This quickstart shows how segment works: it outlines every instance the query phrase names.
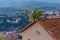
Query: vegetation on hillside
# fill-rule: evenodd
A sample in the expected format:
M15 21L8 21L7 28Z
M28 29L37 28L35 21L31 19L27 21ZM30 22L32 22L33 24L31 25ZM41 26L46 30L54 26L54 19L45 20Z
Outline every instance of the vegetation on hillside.
M0 40L6 40L6 38L2 35L1 37L0 35Z

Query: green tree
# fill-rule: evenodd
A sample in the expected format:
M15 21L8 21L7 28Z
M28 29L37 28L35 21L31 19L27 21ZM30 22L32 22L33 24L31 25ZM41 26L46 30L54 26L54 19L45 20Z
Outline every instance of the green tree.
M0 40L6 40L6 39L3 35L2 37L1 35Z
M38 11L36 8L32 13L27 16L29 17L31 21L39 19L39 17L43 15L42 13L45 11Z

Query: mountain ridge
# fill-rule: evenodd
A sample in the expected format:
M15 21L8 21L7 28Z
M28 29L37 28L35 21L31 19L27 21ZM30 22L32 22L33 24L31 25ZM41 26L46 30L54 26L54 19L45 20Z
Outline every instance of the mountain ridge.
M59 4L60 6L60 4L56 3L49 3L45 2L33 1L26 1L22 2L16 6L17 8L17 6L29 8L34 8L38 7L36 8L41 7L56 7L56 8L60 7Z

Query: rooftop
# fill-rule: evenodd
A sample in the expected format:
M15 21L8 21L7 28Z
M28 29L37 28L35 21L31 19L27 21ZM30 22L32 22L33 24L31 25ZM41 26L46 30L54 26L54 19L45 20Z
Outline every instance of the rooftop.
M42 19L39 20L40 24L42 24L42 27L46 29L46 30L54 39L59 40L60 40L60 18L54 18L50 19L44 19L46 20Z
M30 27L37 22L50 34L54 39L55 40L60 40L60 18L53 18L49 19L40 19L36 21L34 21L28 25L20 31L21 33Z

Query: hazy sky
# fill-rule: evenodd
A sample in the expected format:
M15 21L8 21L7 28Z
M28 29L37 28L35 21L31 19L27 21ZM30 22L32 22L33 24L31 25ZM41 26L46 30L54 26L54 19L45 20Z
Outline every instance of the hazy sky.
M38 1L46 2L55 3L60 3L60 0L35 0Z
M11 6L19 4L20 2L29 1L38 1L42 2L46 2L50 3L48 2L53 3L60 3L60 0L0 0L0 7L5 6L10 6L11 4Z
M28 1L37 1L48 2L59 3L60 3L60 0L0 0L0 3L9 2L17 2Z

